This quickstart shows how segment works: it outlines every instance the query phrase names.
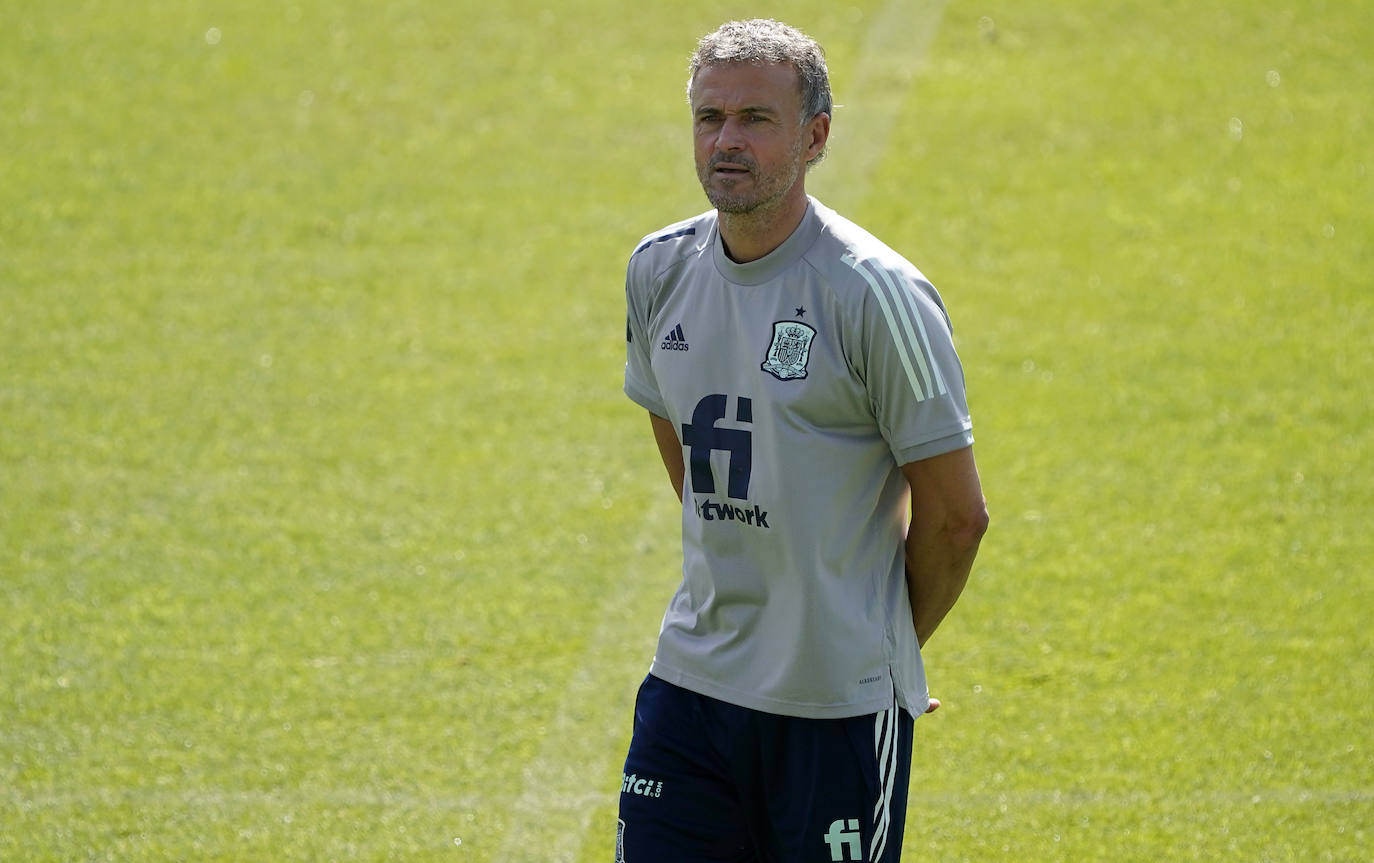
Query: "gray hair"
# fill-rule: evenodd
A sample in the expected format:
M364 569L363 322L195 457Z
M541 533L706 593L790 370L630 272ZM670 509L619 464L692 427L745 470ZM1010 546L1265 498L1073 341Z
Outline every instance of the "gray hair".
M687 90L689 99L696 74L703 67L730 63L771 64L790 64L797 70L800 86L802 124L806 123L820 113L831 115L833 106L827 67L823 51L818 43L797 29L770 18L727 22L713 32L701 38L690 62Z

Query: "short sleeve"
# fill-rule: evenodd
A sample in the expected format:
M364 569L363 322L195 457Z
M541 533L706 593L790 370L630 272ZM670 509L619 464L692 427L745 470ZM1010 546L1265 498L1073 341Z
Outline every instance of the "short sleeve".
M867 285L864 307L864 361L869 399L880 429L899 465L967 447L973 442L963 369L954 347L951 325L937 291L915 271L886 267L874 260L848 261Z
M636 265L636 258L632 257L627 269L626 284L626 356L624 390L628 397L655 415L666 416L666 411L651 363L652 351L649 336L649 286L646 278Z

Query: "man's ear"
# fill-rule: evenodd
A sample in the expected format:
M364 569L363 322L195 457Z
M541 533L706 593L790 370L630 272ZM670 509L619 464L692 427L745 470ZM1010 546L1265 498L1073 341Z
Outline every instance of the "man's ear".
M816 159L825 149L828 139L830 128L830 115L823 112L813 117L808 124L811 137L807 149L805 161L809 163Z

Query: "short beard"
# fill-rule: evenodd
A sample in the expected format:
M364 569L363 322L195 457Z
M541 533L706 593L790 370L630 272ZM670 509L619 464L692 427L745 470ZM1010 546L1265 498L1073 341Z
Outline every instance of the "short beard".
M722 213L734 215L745 215L753 212L766 202L756 199L736 198L725 193L713 194L708 190L707 195L709 201L715 209Z
M785 192L795 180L795 176L780 190L760 189L756 184L750 196L738 196L726 190L713 190L710 181L714 167L721 162L731 162L747 169L751 178L757 183L759 176L758 165L750 159L738 156L732 158L719 154L712 158L699 178L703 189L710 203L722 214L737 215L747 215L775 203L778 196L769 192Z

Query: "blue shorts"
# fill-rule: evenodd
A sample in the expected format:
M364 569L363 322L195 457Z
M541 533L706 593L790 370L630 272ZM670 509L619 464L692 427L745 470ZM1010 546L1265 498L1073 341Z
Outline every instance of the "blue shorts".
M799 863L847 861L898 863L901 851L912 750L913 717L897 706L879 713L843 719L804 719L759 712L703 696L649 676L638 691L631 742L620 791L616 863Z

